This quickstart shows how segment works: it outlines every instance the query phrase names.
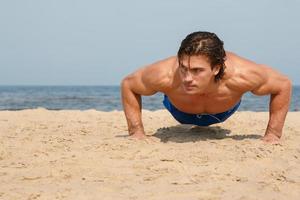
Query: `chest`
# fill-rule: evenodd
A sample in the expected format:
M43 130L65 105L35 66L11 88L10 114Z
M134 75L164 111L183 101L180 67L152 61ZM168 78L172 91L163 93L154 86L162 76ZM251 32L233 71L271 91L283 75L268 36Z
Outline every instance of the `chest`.
M227 92L221 93L211 96L192 96L181 94L174 92L172 93L166 94L168 97L171 103L180 111L192 114L198 114L205 113L214 114L224 112L230 109L236 105L240 100L242 96L233 92Z

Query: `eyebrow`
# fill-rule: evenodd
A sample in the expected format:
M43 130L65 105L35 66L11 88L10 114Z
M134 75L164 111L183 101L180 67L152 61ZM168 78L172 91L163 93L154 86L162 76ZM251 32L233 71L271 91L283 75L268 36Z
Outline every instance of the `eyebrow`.
M191 68L189 69L203 69L205 68L198 66L196 66ZM188 68L188 67L181 63L180 62L180 66L183 66L184 68Z

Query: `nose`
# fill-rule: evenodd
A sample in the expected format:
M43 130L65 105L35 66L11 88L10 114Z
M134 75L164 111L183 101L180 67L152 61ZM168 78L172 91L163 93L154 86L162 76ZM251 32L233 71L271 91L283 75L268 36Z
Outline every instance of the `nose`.
M192 82L193 80L191 73L188 71L184 74L184 82L188 83L186 82Z

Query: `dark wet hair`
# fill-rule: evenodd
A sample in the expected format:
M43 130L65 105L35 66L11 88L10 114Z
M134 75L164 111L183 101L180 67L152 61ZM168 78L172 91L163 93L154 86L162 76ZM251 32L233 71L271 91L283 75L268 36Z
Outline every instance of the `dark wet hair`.
M215 33L207 32L202 32L198 31L200 32L194 32L186 36L186 37L181 43L181 45L178 51L177 55L179 62L180 63L184 56L206 55L209 60L211 65L211 69L215 68L218 65L220 65L220 69L218 73L215 77L215 81L219 81L223 77L225 68L225 64L226 56L225 51L223 45L223 41L219 39L217 35Z

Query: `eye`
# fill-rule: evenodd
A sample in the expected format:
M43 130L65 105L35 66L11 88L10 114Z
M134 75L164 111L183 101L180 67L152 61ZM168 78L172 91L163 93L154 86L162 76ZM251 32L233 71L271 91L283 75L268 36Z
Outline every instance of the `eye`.
M179 68L181 72L187 72L187 68L183 67L185 66L180 65Z
M192 73L197 74L201 72L202 71L204 70L200 69L196 68L198 69L192 69Z

